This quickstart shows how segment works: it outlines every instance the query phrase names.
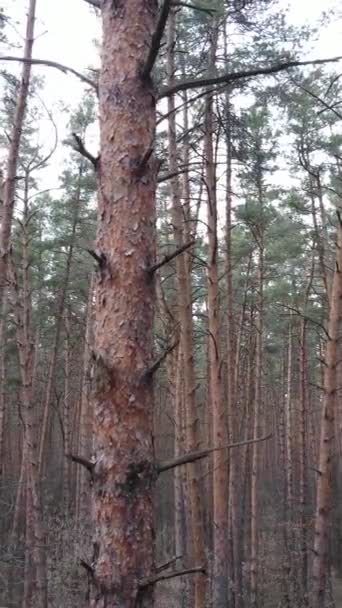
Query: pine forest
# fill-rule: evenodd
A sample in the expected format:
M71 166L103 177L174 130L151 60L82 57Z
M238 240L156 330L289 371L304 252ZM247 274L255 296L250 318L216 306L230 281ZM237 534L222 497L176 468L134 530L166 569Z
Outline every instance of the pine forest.
M342 7L333 0L97 0L0 0L0 608L342 608Z

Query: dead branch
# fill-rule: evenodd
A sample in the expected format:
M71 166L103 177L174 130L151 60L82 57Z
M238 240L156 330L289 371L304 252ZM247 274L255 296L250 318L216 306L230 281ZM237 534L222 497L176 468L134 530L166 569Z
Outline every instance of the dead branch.
M155 31L152 37L150 49L145 63L142 69L141 73L141 77L145 79L149 77L151 73L155 63L161 46L161 42L163 37L169 13L171 8L171 0L164 0L163 4L161 8L158 20Z
M182 558L182 555L178 555L180 556L175 556L166 562L158 566L156 566L156 571L159 573L164 571L167 569L177 561Z
M4 55L0 55L0 61L16 62L25 63L30 63L33 65L40 65L53 68L58 70L66 74L70 73L89 86L97 90L97 84L79 72L72 68L56 62L54 61L38 59L28 59L21 57L12 56Z
M263 75L270 75L296 67L311 65L316 65L340 61L342 55L334 58L300 61L294 60L276 64L268 67L262 67L251 69L242 70L235 72L229 72L215 77L209 76L198 78L185 79L176 81L170 86L162 87L159 94L159 99L173 95L181 91L220 84L224 83L229 84L241 80Z
M141 589L142 588L152 585L156 584L158 582L174 578L191 574L198 574L196 573L206 574L206 570L204 566L200 566L181 570L175 570L170 572L160 573L142 580L139 585Z
M151 367L147 369L144 375L145 378L152 377L156 372L162 364L168 355L178 346L179 342L178 339L177 341L170 345L155 362L155 363L151 365Z
M204 458L216 451L236 448L241 447L246 445L265 441L271 438L273 434L269 434L260 438L245 440L239 442L222 446L221 447L207 448L189 453L174 459L167 461L161 462L156 466L158 474L188 463L191 463Z
M176 250L171 254L164 256L164 258L152 266L153 267L148 268L148 273L152 275L155 272L163 266L171 261L176 257L184 252L188 249L195 244L195 240L193 240L176 249Z
M65 454L66 458L70 459L71 461L81 465L85 467L88 471L89 473L93 474L95 463L86 459L86 458L77 455L71 454Z
M80 136L75 133L71 133L75 143L73 147L75 151L79 152L80 154L91 162L96 170L98 166L99 158L100 157L94 157L86 148Z

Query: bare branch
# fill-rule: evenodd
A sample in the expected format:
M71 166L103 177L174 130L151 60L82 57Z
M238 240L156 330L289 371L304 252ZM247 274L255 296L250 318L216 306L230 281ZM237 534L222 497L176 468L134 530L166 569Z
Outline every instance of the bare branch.
M165 571L167 569L177 561L182 558L182 555L177 555L179 556L175 556L166 562L158 566L156 566L156 569L158 573Z
M195 567L181 570L176 570L169 572L160 573L142 580L139 586L141 588L156 584L158 582L174 578L191 574L195 574L199 573L206 574L206 570L204 566Z
M156 27L156 29L152 37L151 44L147 58L141 72L141 76L144 80L149 77L151 73L157 58L160 48L168 17L171 7L171 0L164 0L163 4L161 8L158 21Z
M290 69L291 68L309 65L316 65L340 61L342 55L334 58L300 61L294 60L276 64L268 67L262 67L237 71L238 72L227 73L214 77L209 76L205 77L175 81L172 85L163 87L160 92L159 99L173 95L181 91L220 84L224 83L229 84L237 81L262 75L269 75Z
M157 472L160 473L167 471L182 465L189 463L191 463L204 458L216 451L236 448L250 444L266 441L272 437L272 433L259 438L246 440L239 442L222 446L221 447L207 448L189 453L177 458L168 461L160 462L157 466Z
M145 378L152 377L160 367L168 355L178 346L179 342L178 339L177 341L170 345L154 363L145 371L144 376Z
M148 268L148 273L152 275L155 272L163 266L171 261L176 257L184 252L195 244L195 240L193 240L176 249L172 254L171 254L164 256L164 258L152 266L153 267Z
M22 57L8 56L0 55L0 61L27 63L31 63L33 65L40 65L53 68L58 70L66 74L70 73L88 85L97 90L97 84L79 72L70 67L64 65L53 61L48 60L34 59L27 59Z
M65 454L66 458L70 459L71 461L81 465L85 467L88 471L89 473L93 474L94 466L95 468L95 463L90 461L83 457L77 455L71 454Z
M304 92L306 93L321 104L324 108L325 110L329 110L333 112L335 116L341 120L342 120L342 114L335 109L333 105L330 104L323 99L318 95L301 84L294 80L292 80L293 83Z
M73 147L75 151L79 152L80 154L91 162L96 170L98 166L99 159L98 157L94 157L86 148L82 140L76 133L72 133L73 139L74 137L75 144Z

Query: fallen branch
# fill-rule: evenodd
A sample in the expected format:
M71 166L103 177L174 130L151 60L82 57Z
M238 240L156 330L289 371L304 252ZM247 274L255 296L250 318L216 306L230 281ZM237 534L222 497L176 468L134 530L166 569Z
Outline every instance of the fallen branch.
M164 258L152 266L153 267L148 268L148 273L152 275L155 272L163 266L171 261L176 257L184 252L188 249L195 244L195 240L193 240L176 249L172 254L171 254L164 256Z
M33 65L40 65L53 68L58 70L66 74L70 73L88 85L97 90L97 84L83 75L79 72L72 68L56 62L48 60L34 59L27 59L22 57L8 56L0 55L0 61L27 63L31 63Z
M158 21L156 27L156 29L152 37L151 44L147 58L145 63L141 71L141 76L144 80L149 77L152 71L158 55L161 46L161 42L163 37L169 13L171 8L171 0L164 0L163 4L161 8Z
M158 582L168 580L174 578L191 574L198 574L196 573L206 574L206 570L204 566L199 567L195 567L182 570L176 570L169 572L164 573L160 573L142 580L139 585L141 589L142 588L152 585L156 584Z
M162 87L159 94L159 99L173 95L181 91L197 88L210 86L224 83L229 84L244 79L262 75L270 75L296 67L311 65L316 65L340 61L342 55L334 58L320 59L315 60L299 61L294 60L276 64L268 67L262 67L246 70L242 70L230 73L226 73L220 76L209 76L191 79L177 80L171 85L169 86Z
M229 444L220 447L208 448L192 452L171 460L160 462L156 467L158 474L172 469L185 464L191 463L204 458L216 451L236 448L241 447L246 445L265 441L271 438L273 434L269 434L255 439L244 440L240 442Z

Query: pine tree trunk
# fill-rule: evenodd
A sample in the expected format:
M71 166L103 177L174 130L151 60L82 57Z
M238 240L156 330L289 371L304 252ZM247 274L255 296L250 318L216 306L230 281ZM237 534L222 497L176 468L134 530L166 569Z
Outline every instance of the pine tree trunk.
M328 531L331 506L332 445L334 433L334 423L336 403L337 381L337 350L340 333L339 328L341 317L342 283L342 225L339 219L336 258L336 262L331 289L329 314L327 330L328 335L325 354L324 379L324 395L320 431L320 441L316 498L315 533L314 540L313 575L313 587L311 601L312 608L325 608L325 594L329 569L328 550Z
M70 414L71 396L70 392L71 388L70 379L70 321L69 312L67 309L64 316L64 328L65 332L64 347L64 387L63 410L64 454L70 454L71 450L71 418ZM64 511L66 519L68 518L71 504L71 474L70 459L66 457L63 460L63 493Z
M155 261L155 205L156 165L150 152L155 132L155 98L151 80L141 76L141 63L148 52L156 22L157 4L155 0L127 0L123 3L103 0L101 9L103 31L101 72L99 81L101 158L98 171L99 195L97 250L100 260L96 283L96 317L94 343L94 371L92 405L94 413L94 461L92 492L92 512L94 531L94 552L92 566L92 588L90 604L92 608L134 608L138 605L149 608L153 605L153 584L142 586L142 582L153 574L154 558L154 522L153 493L155 482L153 439L153 380L149 371L152 361L153 318L155 301L153 279L148 271Z
M212 94L208 94L205 106L205 160L206 166L205 175L207 190L208 259L207 268L208 286L208 315L209 349L210 383L209 401L212 414L212 446L222 446L227 443L226 432L226 421L221 378L219 305L218 264L217 208L216 173L214 154L214 123L213 100ZM227 503L228 473L227 455L225 450L218 450L213 453L212 462L213 502L213 582L212 595L214 608L226 608L228 597L227 572L227 527L228 523L227 514ZM216 23L211 30L211 44L209 64L209 69L214 71L218 36L218 27Z
M11 288L16 324L16 334L20 368L22 413L24 429L24 444L23 451L27 462L23 464L26 474L26 535L32 539L32 559L35 569L35 605L39 608L47 608L47 579L45 545L45 535L41 502L37 457L35 419L33 393L33 377L35 358L35 348L32 330L32 313L31 288L29 272L30 264L28 249L30 237L29 232L29 225L30 219L28 205L29 172L25 173L24 207L24 220L22 226L22 290L19 286L13 262L11 262Z
M196 411L196 386L193 351L193 335L191 277L186 255L179 255L176 260L177 286L177 297L180 332L181 350L183 362L184 383L185 391L186 447L188 451L194 451L200 446L198 417ZM202 498L198 479L201 468L197 462L188 465L189 496L193 553L193 562L199 565L206 562L204 538ZM183 221L183 213L181 199L179 179L176 175L171 181L172 211L175 244L178 248L185 244ZM174 99L171 95L168 99L168 115L169 168L170 174L178 172L177 152L176 118ZM176 29L175 13L173 10L169 18L167 68L169 85L173 82L175 69L174 58L174 48ZM194 608L204 608L207 602L206 587L206 577L202 574L194 576Z
M94 308L93 304L94 292L94 277L92 277L90 283L88 296L83 361L79 419L78 423L79 429L78 448L77 453L87 460L90 460L92 444L92 414L90 406L90 385L91 363L91 356L93 344L93 324ZM78 523L84 525L88 522L90 513L89 482L89 474L84 467L78 467L77 472L76 513L76 519Z
M34 40L34 31L36 4L36 0L30 0L27 19L25 43L23 56L26 61L23 63L20 83L17 94L12 130L9 140L10 140L6 171L6 177L3 187L3 201L0 234L0 309L2 309L2 305L4 294L6 287L6 280L11 244L11 239L12 223L15 199L17 170L21 137L24 121L28 95L31 73L31 65L30 60L32 56L32 51Z
M40 432L38 456L38 466L40 475L42 474L44 463L44 453L46 445L48 432L50 413L50 409L55 380L56 370L63 322L65 303L69 286L70 276L74 253L76 233L79 217L81 198L81 184L84 170L82 161L79 168L78 182L73 200L74 209L72 226L66 261L65 273L60 292L59 297L56 315L56 322L54 339L50 357L47 382L44 400L43 415Z

